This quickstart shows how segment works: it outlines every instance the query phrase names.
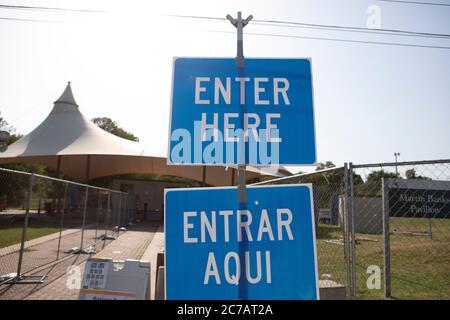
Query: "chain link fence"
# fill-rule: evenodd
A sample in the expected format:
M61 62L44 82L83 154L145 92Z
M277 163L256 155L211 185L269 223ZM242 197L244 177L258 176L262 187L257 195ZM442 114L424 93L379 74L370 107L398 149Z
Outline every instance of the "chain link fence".
M345 286L347 299L450 299L450 160L367 164L355 165L351 163L342 167L329 169L256 183L258 185L305 183L312 183L316 221L317 253L319 275L319 284L321 288Z
M351 235L349 239L351 243L353 294L356 299L381 299L385 298L404 299L450 299L450 160L434 161L406 162L379 164L355 165L350 164L350 225Z
M42 282L43 278L27 276L31 271L64 259L70 255L81 253L93 253L100 250L116 237L133 219L132 196L126 193L29 173L0 168L0 284Z
M316 226L316 237L319 285L320 288L345 288L347 297L350 297L349 278L350 273L347 256L349 251L349 247L346 224L346 218L344 214L345 201L346 175L345 167L338 167L329 169L321 170L305 174L299 174L287 177L262 182L254 184L255 185L291 184L308 183L312 184Z
M256 185L312 183L316 224L317 250L320 288L344 288L348 299L450 299L450 160L429 161L348 165L261 182ZM0 168L0 283L27 281L26 276L34 270L64 259L81 248L88 252L93 249L101 249L121 232L121 228L134 221L135 198L133 194L116 191L33 174Z

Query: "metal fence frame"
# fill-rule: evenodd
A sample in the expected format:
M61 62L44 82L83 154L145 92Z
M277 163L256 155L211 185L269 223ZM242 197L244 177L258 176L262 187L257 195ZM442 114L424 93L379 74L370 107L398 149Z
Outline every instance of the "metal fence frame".
M349 216L345 213L348 209L350 197L349 188L350 190L350 178L348 165L344 163L344 166L329 168L312 172L295 174L290 176L273 179L255 183L250 185L266 185L273 184L296 183L312 183L313 187L313 197L317 197L316 202L318 203L337 195L342 196L343 204L343 215L338 219L343 223L339 227L342 237L342 252L335 256L329 259L337 264L341 263L346 274L338 277L344 282L346 293L346 299L352 299L352 281L351 262L350 255L352 251L350 247L349 235L350 231L349 226L350 224L348 220ZM326 175L338 173L343 174L339 181L330 182ZM328 190L322 193L320 186L328 184L340 189L333 192ZM324 178L323 183L311 182L307 181L314 177L320 177ZM335 273L339 273L339 265L335 270ZM316 208L317 214L319 215L319 208ZM320 260L319 258L319 269L321 269ZM319 236L320 232L316 232L316 236ZM316 225L317 231L320 225ZM318 255L320 254L320 250L318 250ZM318 221L318 216L315 220ZM331 238L328 240L334 240Z
M343 259L338 262L343 264L342 268L345 272L346 294L347 299L358 299L357 274L357 260L358 256L357 243L357 230L355 230L355 185L356 169L384 169L392 167L439 165L450 165L450 159L434 160L393 162L362 164L345 163L344 166L331 168L307 173L296 174L291 176L255 183L253 185L281 184L292 182L299 183L313 176L322 176L328 181L327 174L342 171L343 175L339 183L335 182L336 188L339 184L341 188L339 194L343 200L342 232L343 242ZM115 231L120 232L120 227L130 222L132 218L131 213L133 209L129 203L132 198L129 194L115 190L97 187L42 175L1 168L0 173L6 173L28 177L28 183L25 206L25 211L17 270L15 276L1 283L29 283L37 282L42 283L43 278L39 276L26 276L25 274L41 266L28 270L24 272L22 266L24 259L24 255L27 231L32 202L33 186L37 178L65 184L64 195L64 202L67 196L67 186L72 185L85 189L80 244L80 251L82 254L85 244L84 233L86 226L86 216L88 196L91 189L107 193L106 207L100 205L101 200L99 196L97 206L95 239L107 240L109 227L113 226ZM382 248L383 255L384 297L391 297L390 277L391 273L390 228L387 198L385 194L387 189L386 181L382 179L379 192L383 195L382 202L382 233L383 237ZM60 260L61 235L65 218L63 209L60 220L57 255L55 261ZM105 219L104 224L100 231L99 224L99 213L103 215L104 210L111 220ZM111 216L113 204L118 204L118 214ZM98 238L98 232L103 233ZM449 176L445 176L447 180L450 180ZM65 201L62 207L65 208Z
M252 184L253 185L281 184L295 181L299 181L308 176L324 174L338 170L344 170L343 185L344 212L343 219L343 232L345 265L347 284L346 289L347 295L347 299L358 299L357 278L357 260L358 256L357 245L357 232L355 228L355 171L358 169L366 169L370 168L379 169L385 169L391 167L420 166L446 164L450 164L450 159L441 159L437 160L410 161L396 162L372 163L361 164L345 163L344 166L331 168L307 173L302 173L280 178L273 179ZM391 260L390 237L389 215L387 199L385 195L386 189L384 177L381 184L382 204L382 209L383 259L383 269L384 297L387 298L391 297Z
M357 169L366 169L373 168L383 170L395 167L397 172L397 168L412 166L413 168L418 166L450 164L450 159L441 159L437 160L408 161L398 162L373 163L359 164L349 163L349 173L350 179L349 183L350 203L349 210L345 213L350 216L351 222L349 237L351 244L351 266L350 270L351 274L351 299L358 299L356 269L356 261L358 256L356 246L356 241L355 222L354 193L354 183L353 179ZM380 187L381 195L382 215L381 213L382 225L383 246L382 250L383 254L382 260L383 266L383 293L385 298L390 298L392 294L391 277L392 279L391 259L392 255L391 248L391 233L390 222L389 197L387 193L389 190L388 183L388 179L382 178ZM405 179L398 175L397 179ZM450 179L448 175L444 178L448 180Z
M64 193L63 204L59 224L59 235L57 245L57 251L55 259L49 263L54 263L62 259L60 253L63 228L66 208L67 190L69 185L84 189L82 211L83 215L82 218L80 242L78 250L71 252L75 254L95 252L87 250L85 238L86 221L86 217L88 205L88 198L91 191L98 192L98 202L96 210L96 217L94 243L89 243L89 246L95 246L101 242L105 245L106 240L113 240L115 231L118 236L122 226L126 225L130 220L130 213L133 208L128 208L127 193L119 191L66 180L33 173L25 172L4 168L0 168L0 173L25 177L28 177L28 185L26 195L24 219L20 244L19 254L16 271L17 272L8 274L0 283L0 284L43 283L46 276L28 275L27 274L48 264L38 265L33 266L24 271L23 266L25 259L24 255L27 238L27 230L29 226L29 220L33 196L33 188L37 179L42 179L56 183L64 184ZM107 193L106 216L104 220L104 227L100 228L99 221L99 215L104 213L100 192ZM114 216L112 213L112 196L119 196L119 201L117 226L115 225ZM98 237L98 231L104 232ZM1 274L4 270L0 270L0 276L6 276ZM111 223L113 227L110 231ZM122 206L122 198L124 199Z

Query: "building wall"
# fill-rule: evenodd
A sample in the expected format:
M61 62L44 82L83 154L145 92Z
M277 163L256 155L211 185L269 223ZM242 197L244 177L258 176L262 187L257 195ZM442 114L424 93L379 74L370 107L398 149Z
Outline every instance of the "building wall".
M359 233L372 234L380 234L383 232L382 215L382 197L354 197L353 200L355 230L355 232ZM341 223L343 223L344 205L344 197L340 195L339 200L339 212ZM349 225L351 229L351 222L349 218Z
M118 190L133 193L136 199L135 201L136 213L137 215L147 213L147 220L158 220L162 219L164 200L164 188L180 188L187 187L186 183L178 182L150 181L143 180L123 179L112 179L112 188Z

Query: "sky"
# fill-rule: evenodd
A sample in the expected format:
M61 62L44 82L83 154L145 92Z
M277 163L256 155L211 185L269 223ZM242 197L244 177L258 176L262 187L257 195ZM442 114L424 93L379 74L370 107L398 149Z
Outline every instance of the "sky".
M173 57L234 57L236 52L235 28L227 21L174 18L169 15L190 15L216 17L235 16L240 9L244 17L251 14L257 19L359 27L365 28L374 20L382 29L397 29L421 32L450 34L450 6L434 6L366 0L229 1L87 1L83 0L35 1L1 0L0 4L98 10L103 12L79 12L0 9L0 113L21 134L27 134L43 121L69 81L80 109L88 118L106 116L118 121L120 126L138 136L147 149L157 154L167 155L167 149ZM319 162L332 161L338 166L346 162L361 163L394 162L394 152L400 152L399 161L450 158L450 49L394 46L254 35L250 33L266 33L297 36L345 39L450 47L450 39L399 36L268 26L250 22L244 32L244 52L246 57L308 57L312 60L317 156ZM1 18L49 20L53 22L6 20ZM307 171L312 168L290 167L291 171ZM439 0L449 5L449 0Z

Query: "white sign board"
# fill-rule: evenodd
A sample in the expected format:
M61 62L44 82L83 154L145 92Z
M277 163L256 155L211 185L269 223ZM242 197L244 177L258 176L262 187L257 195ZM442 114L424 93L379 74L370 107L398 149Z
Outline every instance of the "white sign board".
M90 258L86 263L85 269L82 281L79 298L81 300L145 300L149 299L150 285L150 263L146 261L128 259L124 261L115 261L111 259L106 259Z

